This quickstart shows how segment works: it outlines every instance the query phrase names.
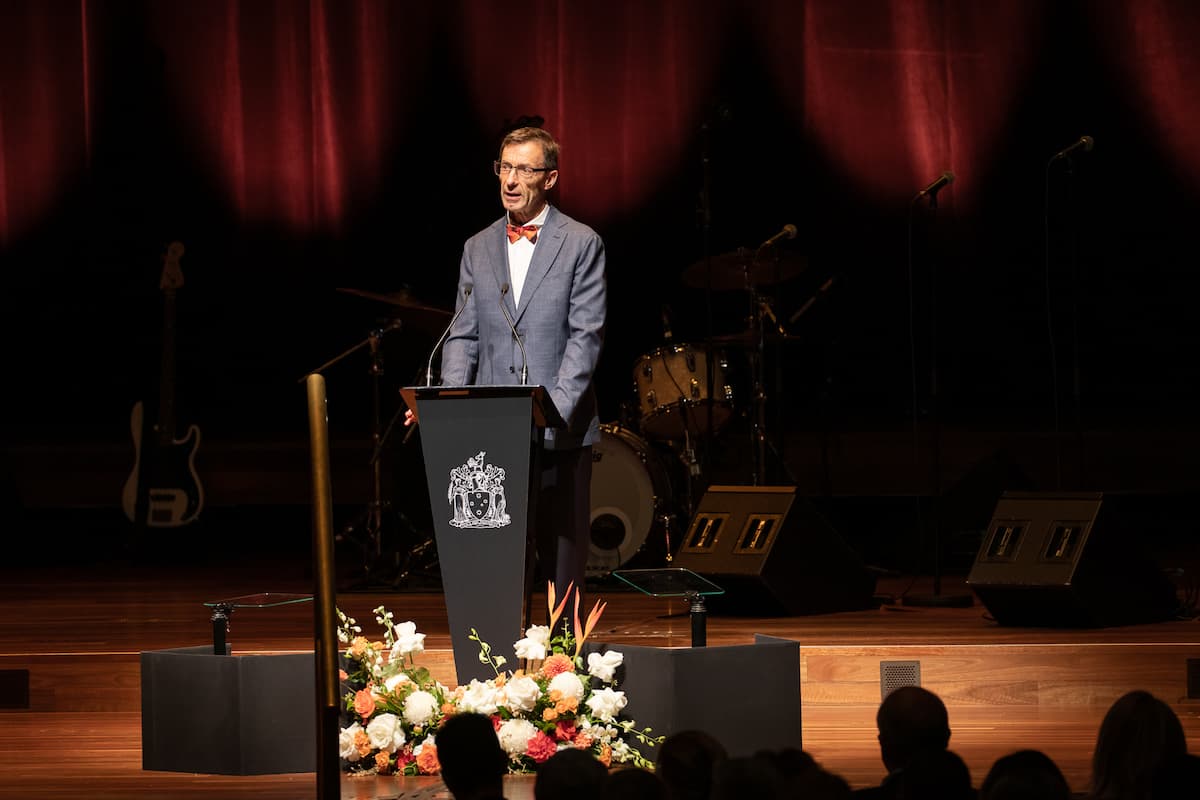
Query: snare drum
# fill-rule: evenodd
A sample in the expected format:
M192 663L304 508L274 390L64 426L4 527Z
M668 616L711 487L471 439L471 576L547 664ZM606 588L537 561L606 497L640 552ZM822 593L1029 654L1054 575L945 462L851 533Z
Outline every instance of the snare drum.
M667 551L664 524L672 524L672 540L679 534L679 526L674 524L674 495L666 461L644 440L628 430L615 425L602 424L600 441L592 446L591 509L591 533L587 571L589 575L604 575L626 564L641 552L646 567L665 567Z
M715 402L709 402L707 373L708 356L705 350L688 344L678 344L659 348L639 358L634 367L634 379L641 419L640 428L645 436L656 439L678 440L683 438L685 430L692 436L708 432L710 406L714 432L720 430L732 416L733 390L726 377L728 362L719 351L713 361L713 385Z

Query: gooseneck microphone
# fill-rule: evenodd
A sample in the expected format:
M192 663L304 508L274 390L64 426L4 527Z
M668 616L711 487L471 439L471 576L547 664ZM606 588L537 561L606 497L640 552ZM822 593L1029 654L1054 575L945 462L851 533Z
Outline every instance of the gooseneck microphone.
M790 223L784 225L782 229L759 246L760 250L765 249L774 245L780 241L786 239L794 239L798 232L795 225Z
M510 285L506 283L501 286L500 309L512 333L513 337L517 342L522 356L521 385L528 385L527 358L525 347L521 338L517 331L515 324L508 312L504 304L504 298L509 293Z
M463 291L463 303L454 315L446 328L437 341L431 352L427 365L425 386L432 386L432 365L433 361L453 327L462 314L473 291L473 284L465 284Z
M1094 146L1094 139L1090 136L1084 135L1074 143L1056 153L1050 161L1055 161L1066 157L1070 155L1075 151L1081 149L1085 152L1091 152Z

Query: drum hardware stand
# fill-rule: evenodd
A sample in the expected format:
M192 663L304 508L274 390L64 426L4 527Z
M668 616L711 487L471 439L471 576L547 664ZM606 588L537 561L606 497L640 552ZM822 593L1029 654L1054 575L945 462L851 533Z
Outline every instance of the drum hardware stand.
M371 405L371 441L372 447L370 497L366 507L341 529L335 536L335 543L352 542L358 546L362 560L362 582L352 588L382 588L376 577L384 568L385 554L383 540L385 515L395 518L407 531L410 536L418 536L417 531L405 515L382 498L382 464L378 455L382 444L380 379L384 372L380 345L386 333L402 328L401 320L393 319L384 326L370 331L367 338L324 363L312 372L319 373L365 347L370 347ZM406 577L410 571L410 563L417 552L424 554L427 542L409 551L402 565L400 548L396 547L388 553L397 577L389 584L396 589L402 577Z

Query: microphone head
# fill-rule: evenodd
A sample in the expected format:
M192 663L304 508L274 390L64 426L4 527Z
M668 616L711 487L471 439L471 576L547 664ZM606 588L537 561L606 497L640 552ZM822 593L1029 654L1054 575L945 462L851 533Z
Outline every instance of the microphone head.
M949 170L944 171L942 176L947 184L953 183L955 179L955 174Z
M510 288L508 283L503 283L500 288L501 294L502 296L507 294Z
M783 226L783 231L786 235L786 239L794 239L796 236L798 231L794 224L789 223Z
M1083 135L1079 141L1083 148L1085 152L1089 152L1093 150L1094 144L1094 140L1091 136Z

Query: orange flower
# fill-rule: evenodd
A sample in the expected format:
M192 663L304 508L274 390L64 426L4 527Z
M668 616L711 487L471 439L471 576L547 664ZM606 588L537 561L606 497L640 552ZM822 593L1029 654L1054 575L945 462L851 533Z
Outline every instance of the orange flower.
M553 631L568 601L571 591L574 586L573 581L569 583L561 603L555 606L556 595L553 581L548 581L547 595L548 605L548 610L550 615L549 628Z
M440 770L440 764L438 760L436 746L430 743L425 743L416 759L418 768L422 774L430 775L437 774Z
M542 672L548 680L560 674L574 671L574 662L568 655L557 653L548 657L544 662L542 666Z
M365 719L369 717L374 713L376 704L372 691L372 687L369 686L355 693L354 706L355 712Z
M611 767L611 756L612 754L610 745L604 745L602 748L600 753L596 758L606 767Z
M553 707L549 707L543 710L543 721L550 722L556 720L559 712Z
M390 765L390 756L387 752L381 751L375 755L375 762L377 770L382 774L386 774Z
M453 715L456 711L456 707L452 702L447 702L442 705L440 709L444 717L449 717Z
M350 655L355 658L361 658L364 654L369 644L367 638L359 636L352 640L350 648Z
M572 713L576 711L578 707L578 700L574 697L565 697L556 701L555 705L555 709L559 714Z
M573 746L579 749L591 749L593 742L590 736L583 732L579 732L572 741Z
M368 755L372 748L369 738L365 730L360 730L355 732L354 740L354 744L360 756L364 757Z
M349 677L345 670L339 669L339 680L344 681L348 680Z
M502 673L498 675L492 680L494 684L498 689L504 686L506 682L506 676Z

